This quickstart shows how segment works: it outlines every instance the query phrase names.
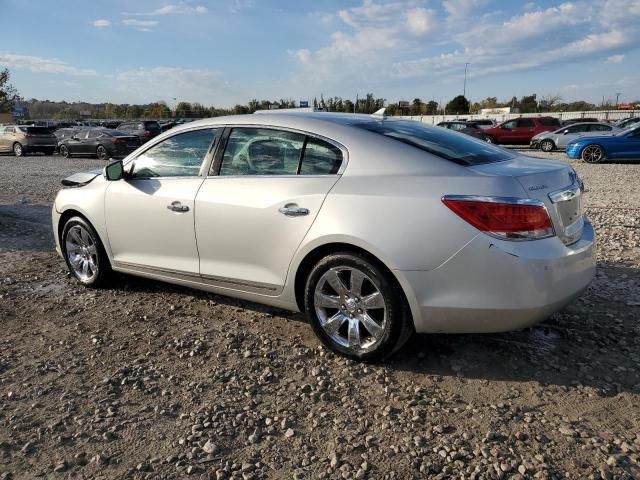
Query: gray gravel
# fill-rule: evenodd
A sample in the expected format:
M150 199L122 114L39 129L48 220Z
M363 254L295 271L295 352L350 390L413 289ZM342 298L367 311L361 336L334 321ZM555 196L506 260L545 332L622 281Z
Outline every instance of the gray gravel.
M86 290L70 279L61 260L52 252L48 210L62 175L98 167L104 162L82 159L0 157L0 454L0 478L211 478L215 479L316 478L604 479L640 479L640 229L639 164L574 165L588 186L587 205L599 235L598 274L592 286L570 306L533 329L505 334L417 336L386 365L358 364L333 355L319 345L301 315L123 275L110 290Z

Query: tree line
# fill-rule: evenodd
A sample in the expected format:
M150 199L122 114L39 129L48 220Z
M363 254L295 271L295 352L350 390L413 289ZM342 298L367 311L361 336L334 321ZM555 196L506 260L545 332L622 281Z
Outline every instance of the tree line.
M197 102L178 102L172 110L163 100L147 104L131 104L72 102L31 99L26 101L21 98L15 88L9 83L10 77L9 69L0 69L0 112L10 112L16 102L27 108L31 119L78 119L83 117L125 119L150 118L156 119L169 118L199 118L252 113L258 110L266 110L274 108L293 108L297 106L295 100L284 98L278 100L254 99L245 104L238 104L229 108L206 106ZM472 103L461 94L444 104L433 100L424 101L420 98L414 98L412 102L404 101L389 103L386 98L376 97L372 92L361 96L357 95L355 99L345 99L339 96L314 98L310 105L332 112L359 113L371 114L385 106L387 115L410 115L415 116L426 115L478 113L482 109L508 107L523 113L604 110L615 108L612 101L604 101L599 105L584 101L563 102L561 95L547 95L539 98L535 93L502 101L494 97L488 97L480 101Z

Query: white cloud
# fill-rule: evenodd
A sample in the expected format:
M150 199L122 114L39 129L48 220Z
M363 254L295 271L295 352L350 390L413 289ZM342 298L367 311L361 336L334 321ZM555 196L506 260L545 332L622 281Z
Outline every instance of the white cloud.
M622 54L616 54L618 55L613 55L608 57L607 60L607 62L612 63L621 63L624 59L624 55Z
M159 22L154 20L146 20L130 19L126 19L122 21L122 24L129 26L133 26L146 28L155 27L159 24Z
M410 32L416 35L423 35L428 32L434 27L436 15L434 11L424 8L416 7L418 8L413 8L407 11L406 15L407 21L407 26Z
M32 72L74 75L87 75L91 76L96 75L96 71L92 69L83 69L72 66L67 63L57 59L44 58L33 56L5 53L0 53L0 64L17 70L28 70Z
M147 12L137 12L133 13L129 12L122 12L122 15L131 16L159 16L177 14L203 14L208 12L208 7L201 5L193 6L183 3L179 3L175 4L167 4L157 9Z
M112 25L111 21L110 21L106 19L99 19L92 22L92 25L97 28L106 28L111 26Z

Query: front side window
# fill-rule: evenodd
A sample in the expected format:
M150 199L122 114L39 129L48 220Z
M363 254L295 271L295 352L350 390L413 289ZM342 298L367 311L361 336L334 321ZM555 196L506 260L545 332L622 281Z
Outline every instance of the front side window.
M220 176L241 175L296 175L305 138L302 134L277 130L256 128L234 128L230 133L225 150L220 171Z
M515 128L517 126L517 122L516 120L512 120L505 123L503 125L504 128L509 129Z
M565 129L566 132L567 130L567 133L579 133L587 131L588 127L589 126L583 125L575 125Z
M215 137L216 129L210 128L182 133L168 138L148 149L134 160L134 166L131 174L133 178L198 176L203 161Z

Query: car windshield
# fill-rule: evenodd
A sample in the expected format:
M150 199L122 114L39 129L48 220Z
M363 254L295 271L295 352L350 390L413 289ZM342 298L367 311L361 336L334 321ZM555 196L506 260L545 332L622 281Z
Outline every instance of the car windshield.
M515 158L514 154L504 149L476 140L469 136L460 134L446 129L430 127L414 121L400 120L384 121L354 122L355 127L370 131L415 147L439 157L464 166L471 166L504 161Z
M634 133L640 132L640 126L633 126L633 127L622 131L615 134L617 136L625 136L633 132Z

